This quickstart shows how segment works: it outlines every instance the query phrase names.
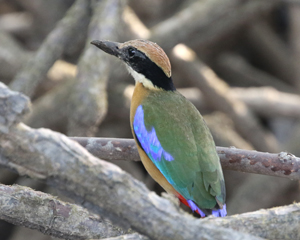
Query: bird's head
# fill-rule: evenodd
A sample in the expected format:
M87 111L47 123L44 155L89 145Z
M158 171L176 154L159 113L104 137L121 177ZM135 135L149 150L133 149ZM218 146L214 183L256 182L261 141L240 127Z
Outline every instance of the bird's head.
M102 41L96 40L91 42L91 43L110 55L114 55L120 59L126 64L127 68L131 74L134 78L136 82L140 82L147 88L153 90L159 90L174 91L175 89L171 77L171 67L170 62L167 56L163 50L157 44L147 40L134 40L128 41L124 43L120 43L108 41Z

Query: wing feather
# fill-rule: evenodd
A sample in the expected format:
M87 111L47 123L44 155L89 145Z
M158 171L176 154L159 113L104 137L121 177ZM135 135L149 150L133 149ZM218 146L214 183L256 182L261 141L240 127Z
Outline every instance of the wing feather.
M137 109L134 117L133 126L134 132L144 151L173 187L186 199L193 200L199 207L206 208L214 208L216 204L216 197L220 203L225 203L225 190L223 176L218 157L212 137L201 115L191 103L178 93L169 96L165 91L162 95L158 91L148 97Z

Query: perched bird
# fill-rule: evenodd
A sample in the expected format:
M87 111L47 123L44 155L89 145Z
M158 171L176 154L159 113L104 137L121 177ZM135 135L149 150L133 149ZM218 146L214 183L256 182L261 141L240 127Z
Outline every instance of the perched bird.
M178 197L180 201L204 217L211 214L217 217L226 216L225 187L223 174L212 136L203 118L195 107L175 89L171 76L171 66L168 58L164 51L155 43L145 40L133 40L123 43L96 40L91 43L110 55L114 55L123 61L136 82L131 104L130 117L132 132L137 145L138 151L144 166L150 175L168 192Z

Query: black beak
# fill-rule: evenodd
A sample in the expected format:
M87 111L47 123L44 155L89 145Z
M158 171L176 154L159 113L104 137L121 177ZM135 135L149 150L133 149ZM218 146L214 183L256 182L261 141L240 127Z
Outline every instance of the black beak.
M113 55L119 58L121 58L121 55L122 53L119 48L120 43L108 41L96 40L92 41L91 44L95 45L97 47L107 53L111 55Z

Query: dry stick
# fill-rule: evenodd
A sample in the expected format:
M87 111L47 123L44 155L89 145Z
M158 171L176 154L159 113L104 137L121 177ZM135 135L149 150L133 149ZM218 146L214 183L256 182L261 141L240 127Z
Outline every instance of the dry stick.
M259 69L252 66L248 63L246 59L239 55L234 53L223 53L218 57L217 62L217 68L226 79L232 81L239 86L247 86L251 85L258 86L270 86L282 91L289 92L296 92L292 86L287 84L279 79Z
M295 94L281 92L271 87L258 87L242 88L234 87L229 90L229 94L239 100L246 104L248 108L249 108L256 113L267 118L274 117L300 118L300 96ZM177 90L180 92L188 99L199 109L207 109L209 104L203 95L203 93L197 88L184 88Z
M204 115L204 119L213 136L216 145L224 146L228 147L229 146L233 146L240 149L250 150L254 150L254 147L247 141L242 137L240 135L236 130L233 122L229 116L221 112L217 111L213 112L213 113Z
M233 148L217 147L217 151L219 155L223 169L239 171L243 172L254 173L272 176L276 176L288 178L294 180L300 180L300 158L296 157L291 154L284 152L277 154L266 153L248 150L245 150ZM105 160L115 160L136 161L140 161L140 160L135 143L133 139L105 138L95 138L73 137L71 139L77 142L95 156Z
M13 12L9 13L3 14L0 17L0 31L4 31L10 34L23 37L28 36L28 35L32 30L33 32L33 19L32 15L27 12Z
M24 115L28 114L30 110L31 106L31 104L28 98L22 94L18 92L11 91L6 85L0 82L0 105L1 103L0 114L1 118L0 125L0 131L3 132L8 132L10 127L20 122Z
M136 233L132 234L129 234L116 237L102 239L105 240L148 240L150 239L142 235L140 235Z
M9 120L3 121L6 131L1 131L0 138L0 165L13 169L20 174L39 179L45 179L47 183L61 190L66 194L72 194L74 199L80 200L83 205L93 211L109 218L115 223L121 224L125 227L131 227L153 239L259 239L252 236L234 231L230 229L216 228L212 225L205 225L181 211L167 200L159 197L154 193L149 192L146 187L131 176L114 165L98 159L91 155L77 143L58 133L45 129L32 129L23 124ZM7 96L0 99L0 113L4 110L12 113L3 117L15 115L15 119L20 119L24 114L27 104L18 112L12 111L13 106L7 105L7 99L11 97L18 103L18 94L9 90L4 86L0 86L0 93L6 92ZM12 121L15 125L8 127Z
M281 117L300 118L300 96L295 94L286 93L280 92L273 88L267 87L260 88L232 88L231 93L230 94L246 104L250 108L262 116L271 117Z
M154 26L151 30L150 40L158 43L165 51L169 51L177 44L181 42L185 42L197 32L199 31L205 34L205 29L211 26L213 22L217 23L224 16L230 13L232 13L232 9L236 8L240 4L241 0L227 0L220 2L216 0L211 1L193 2L185 8L166 20Z
M110 58L102 51L100 51L90 44L91 41L97 39L116 39L121 16L126 1L118 0L111 1L107 0L105 1L96 1L96 3L93 7L93 16L89 28L85 49L78 63L78 72L76 80L69 100L68 135L83 136L91 136L95 134L98 126L105 116L107 111L107 99L106 88L110 65Z
M154 193L149 192L145 186L123 171L114 165L95 158L73 141L70 140L63 135L44 129L37 130L31 129L21 123L11 128L8 134L2 134L0 139L1 149L0 165L12 168L20 174L40 179L45 179L47 183L61 190L66 194L73 194L74 199L79 198L84 206L97 213L110 218L114 223L127 224L139 232L148 236L153 239L258 239L255 237L233 231L231 229L215 228L211 225L204 225L190 216L178 211L175 206L165 199L160 198ZM186 229L194 229L187 232Z
M22 48L20 46L13 37L6 33L1 31L0 34L0 75L1 81L4 80L11 80L24 64L31 55Z
M245 139L249 140L253 144L256 149L264 151L273 152L277 152L277 142L274 136L270 133L265 131L260 125L258 121L246 105L229 94L230 92L230 87L222 80L207 66L203 64L200 60L196 58L195 53L183 45L175 48L174 49L171 55L171 61L174 65L178 66L185 75L187 81L200 89L210 104L212 106L216 109L225 113L232 117L234 123L237 129Z
M298 86L298 80L299 76L297 62L293 55L285 45L283 41L279 38L265 22L258 22L249 27L248 31L246 31L246 38L249 45L260 59L262 64L263 64L272 72L281 79L294 86Z
M31 97L34 93L37 86L45 77L47 72L53 64L62 54L67 45L72 43L82 28L82 24L86 23L89 18L90 0L77 0L66 14L65 16L58 24L55 28L48 36L33 58L29 60L23 70L19 73L17 75L11 83L10 86L13 89L22 92L27 95Z
M55 87L44 95L33 102L32 112L25 118L24 122L28 125L35 128L44 127L55 129L66 129L67 123L68 108L67 101L71 93L71 90L74 85L74 79L68 79L63 82Z
M0 184L0 218L15 225L19 225L38 230L44 234L66 239L104 238L122 235L124 232L119 230L108 221L102 218L98 215L89 213L87 210L77 205L64 202L51 195L30 189L31 188L16 185L12 186L8 186Z
M299 239L300 237L299 218L300 220L300 203L295 203L287 206L273 208L266 210L262 209L262 210L231 216L225 218L209 219L204 219L203 223L212 223L215 225L225 227L230 227L236 230L251 233L258 231L262 231L260 237L268 239ZM271 214L274 218L268 218ZM280 226L279 228L276 226Z
M104 169L99 172L99 166L100 162L89 165L89 161L85 161L89 158L88 155L84 154L85 156L81 155L80 152L81 151L79 146L75 146L70 149L71 145L62 135L57 134L53 135L50 131L42 130L30 130L30 132L25 133L25 132L16 134L16 131L11 135L16 137L20 140L28 141L28 138L24 138L25 136L30 137L30 146L31 155L26 149L27 154L21 153L15 153L18 151L11 151L11 152L21 156L19 157L10 156L14 162L7 161L2 157L0 160L0 164L5 166L9 166L14 169L19 171L19 173L27 174L33 177L44 178L49 178L48 182L54 181L54 183L62 188L66 188L79 194L85 189L85 193L88 198L84 200L89 201L95 194L95 201L100 204L102 201L105 206L106 200L100 197L99 186L100 182L98 182L100 175L102 180L106 174L108 178L107 186L108 189L106 191L106 187L100 189L105 191L103 194L114 195L112 196L118 199L108 201L106 205L115 204L114 202L110 204L110 201L115 201L119 202L112 208L119 211L125 208L122 208L123 203L123 198L118 197L126 197L124 200L126 203L129 194L135 194L132 192L134 188L130 190L125 187L129 184L129 179L122 178L118 180L115 178L116 170L118 169L110 168L110 165L103 165L101 164ZM149 211L151 210L150 216L148 217L152 217L153 210L153 206L159 207L162 214L166 211L176 212L176 209L170 209L169 202L162 205L162 200L156 199L156 197L150 194L152 200L155 200L155 204L150 207ZM197 223L196 226L189 226L193 229L196 227L197 231L197 234L202 233L202 229L203 225L201 221L192 220L191 223ZM180 223L180 220L187 221L183 215L176 217L174 215L172 216L178 219L170 224ZM141 206L136 200L130 199L142 209L149 209L145 206ZM68 162L68 157L70 158L74 157L77 158L77 162ZM163 221L169 222L169 218L167 217L160 222L160 224L167 224ZM274 220L274 214L264 214L263 217L268 216ZM113 181L117 180L118 184L113 186L112 188L111 181L113 177ZM266 231L258 232L256 228L254 234L266 234ZM22 159L22 157L26 158L35 159L37 160L29 162L28 159ZM143 198L137 198L147 202L148 197L145 198L145 194ZM211 230L212 238L207 238L212 240L214 236L215 237L213 229ZM40 149L41 156L35 154L38 149ZM69 174L72 174L73 181L69 181L70 179ZM89 184L93 184L95 186L89 186L85 183L89 181ZM195 235L196 239L203 239L198 236L200 235ZM138 183L136 182L134 186L140 188ZM180 239L178 235L173 235L176 239ZM76 188L73 184L77 182L78 186ZM128 203L125 207L128 207L133 204ZM135 208L134 206L130 207L130 211ZM220 237L222 236L217 236L217 239L224 239ZM48 152L45 157L45 153L41 153L44 151ZM289 215L288 212L286 218L289 219ZM244 225L252 229L252 226ZM79 163L84 160L83 165ZM123 174L121 170L116 171ZM24 164L18 165L21 161ZM161 227L171 227L165 225ZM48 163L44 166L43 162ZM101 184L106 186L105 182ZM121 184L120 188L116 187ZM147 191L145 188L142 192ZM269 221L263 222L268 224ZM48 139L44 135L48 135ZM89 189L94 189L91 191L87 190ZM164 239L164 235L163 235L161 239ZM34 148L35 153L32 152ZM77 181L73 182L75 178ZM86 202L87 205L91 203ZM61 158L57 157L61 155ZM57 160L53 160L55 157ZM121 194L122 196L117 197ZM262 224L261 227L264 229ZM51 161L52 155L53 159ZM93 176L98 176L96 178ZM149 229L149 224L147 226ZM175 229L172 228L174 232ZM67 171L66 173L63 171ZM84 176L80 176L83 174ZM145 220L143 217L143 221ZM231 236L234 238L235 236ZM63 158L64 160L60 159ZM79 186L84 185L81 187ZM106 192L109 191L110 193Z
M234 32L254 20L260 15L271 10L275 7L278 6L279 0L271 1L249 0L245 1L237 0L226 0L222 1L214 0L209 1L198 1L191 4L176 14L152 28L150 39L151 40L158 43L165 51L169 51L178 43L185 42L189 42L192 46L203 49L209 45L220 43L224 38L224 36L229 36Z

